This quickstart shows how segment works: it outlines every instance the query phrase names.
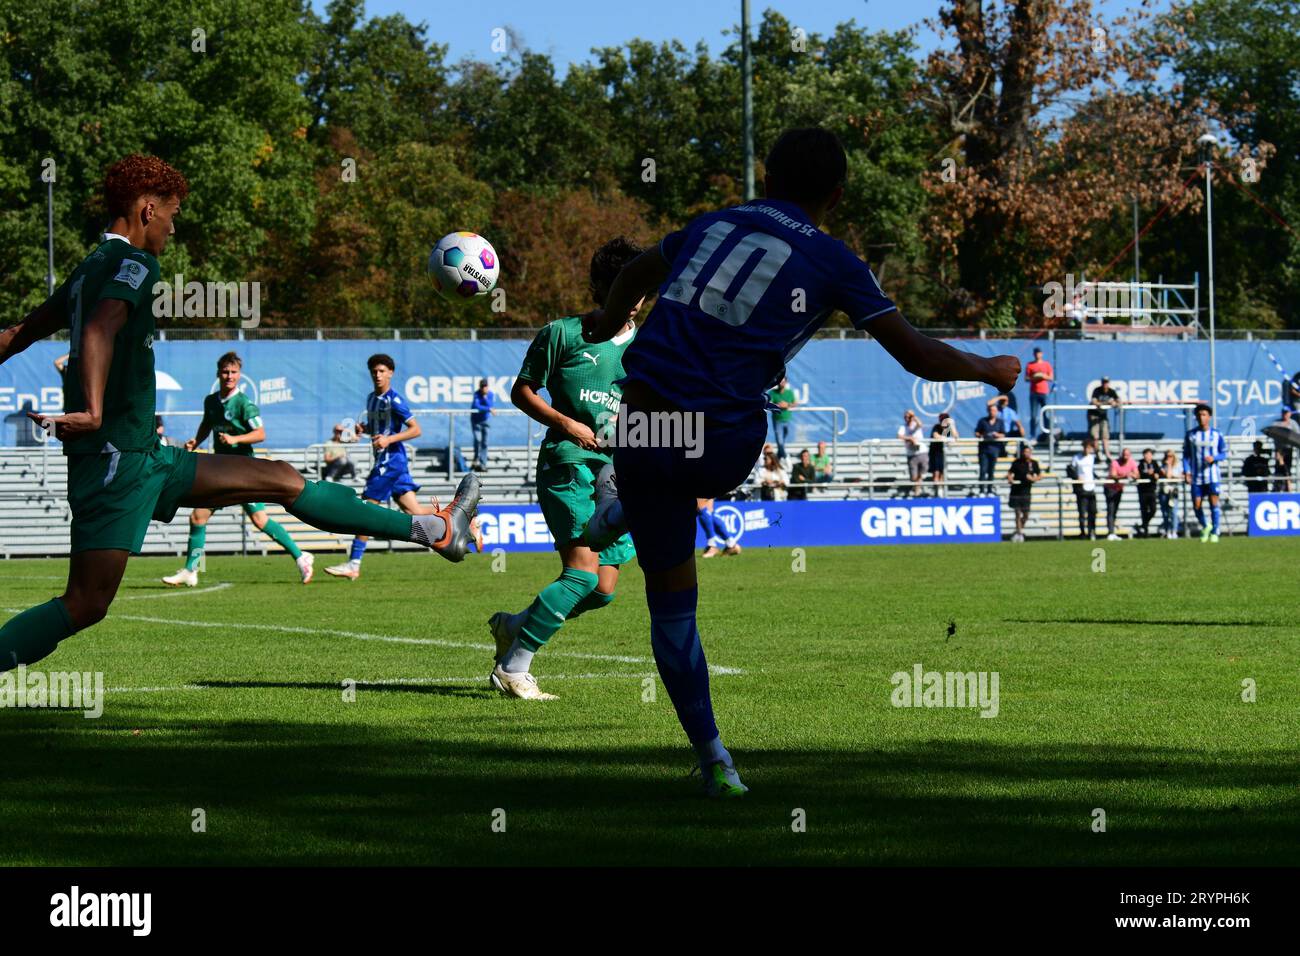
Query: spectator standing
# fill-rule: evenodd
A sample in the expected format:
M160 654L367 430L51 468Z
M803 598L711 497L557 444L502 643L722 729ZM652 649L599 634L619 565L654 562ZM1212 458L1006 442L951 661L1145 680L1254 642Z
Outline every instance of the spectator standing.
M488 463L488 433L490 425L490 419L495 413L495 398L489 388L488 379L481 379L478 388L473 397L471 407L471 422L474 438L474 459L472 469L478 472L486 472Z
M1079 519L1080 532L1078 537L1096 540L1096 517L1097 513L1095 468L1097 463L1096 442L1092 437L1084 438L1082 451L1075 456L1067 467L1067 476L1072 479Z
M1137 487L1140 511L1140 527L1137 535L1144 538L1149 536L1149 524L1157 510L1157 495L1161 473L1161 467L1154 457L1154 448L1145 448L1142 454L1142 458L1137 464Z
M344 446L344 429L342 424L336 424L333 428L331 440L325 443L323 453L324 464L321 473L321 480L339 481L345 478L356 478L356 472L355 465L350 461Z
M1283 442L1275 442L1273 475L1275 479L1273 491L1278 492L1289 492L1291 488L1290 478L1292 471L1294 448L1291 444ZM1297 440L1300 440L1300 424L1289 407L1283 407L1279 420L1273 425L1285 428L1294 433Z
M1160 471L1161 481L1157 495L1162 517L1161 532L1167 539L1176 539L1178 535L1179 519L1177 498L1182 482L1182 468L1175 451L1169 450L1165 455Z
M1253 445L1253 453L1244 459L1241 470L1242 476L1248 480L1244 482L1249 493L1263 493L1268 491L1269 485L1268 478L1272 470L1272 463L1264 453L1264 446L1262 441L1256 440Z
M795 393L789 384L787 378L783 375L777 388L769 392L769 401L777 407L772 411L772 421L777 449L777 457L783 461L786 457L786 444L789 439L792 419L792 409L797 406Z
M1026 539L1023 532L1030 509L1032 485L1042 478L1041 466L1034 458L1032 448L1027 442L1020 446L1019 453L1011 465L1006 477L1011 486L1009 497L1009 502L1013 509L1015 521L1015 531L1011 540L1015 542L1022 542Z
M161 415L155 414L155 432L158 437L160 445L167 446L170 444L165 434L165 429L163 419Z
M819 441L817 447L817 453L813 456L812 461L816 471L816 480L819 484L833 481L833 466L830 455L827 451L827 445L825 441Z
M1110 435L1109 409L1120 406L1119 394L1110 386L1108 376L1103 376L1099 384L1092 392L1090 402L1092 406L1088 411L1089 436L1096 440L1100 440L1103 456L1110 460L1108 444Z
M990 401L987 406L987 416L979 420L975 427L975 435L980 439L979 450L979 493L984 494L994 494L993 483L997 460L1005 453L1004 434L996 401Z
M1138 466L1126 447L1118 459L1110 462L1109 475L1110 479L1105 486L1106 509L1108 540L1120 540L1117 530L1116 523L1118 510L1125 486L1125 482L1135 480L1138 474Z
M931 430L931 439L929 451L929 460L935 497L942 497L946 492L945 470L946 466L946 445L959 437L953 420L947 412L940 413L938 420Z
M785 470L778 456L772 452L768 452L765 456L762 468L759 473L760 489L760 496L762 500L785 500L787 484L787 478Z
M911 409L904 412L904 421L897 433L899 439L903 441L906 454L908 473L913 486L912 493L919 497L921 493L923 477L929 468L928 456L924 443L924 429L920 421Z
M816 467L813 463L810 451L806 449L800 453L800 460L793 466L788 494L788 500L806 500L809 487L817 482L817 472Z
M1054 383L1054 370L1051 364L1043 358L1043 350L1036 347L1033 351L1034 360L1026 366L1025 379L1029 382L1030 400L1030 434L1036 440L1040 431L1039 423L1042 409L1046 404Z

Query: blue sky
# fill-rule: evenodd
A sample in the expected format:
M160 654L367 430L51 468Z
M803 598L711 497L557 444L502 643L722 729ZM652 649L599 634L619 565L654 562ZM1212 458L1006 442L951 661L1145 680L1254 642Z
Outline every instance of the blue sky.
M561 76L571 62L590 61L592 47L615 46L637 37L657 42L677 38L689 49L702 39L716 55L733 40L726 32L739 24L741 0L488 0L482 3L450 3L431 0L367 0L366 11L369 17L400 13L413 22L426 22L430 39L448 46L448 63L467 57L493 62L499 58L491 49L493 28L508 26L516 30L528 50L550 54ZM764 9L776 8L794 24L812 33L829 34L838 23L853 19L869 29L895 31L914 26L921 55L931 51L939 37L921 24L924 19L937 17L942 0L751 0L751 20L757 25ZM1095 0L1093 9L1109 20L1139 6L1138 0ZM323 15L327 0L311 0L316 10ZM1156 0L1156 9L1168 9L1169 0Z
M468 56L492 62L499 58L491 51L492 28L508 25L518 31L529 50L550 54L560 71L570 62L589 60L592 47L615 46L636 37L659 41L677 38L689 49L703 39L716 54L732 41L724 32L740 22L740 0L535 0L492 0L479 4L433 2L429 0L369 0L365 6L368 16L402 13L410 21L428 23L430 39L449 46L448 59L451 63ZM830 33L837 23L852 19L873 30L900 30L938 12L939 0L803 0L795 3L751 1L751 18L756 25L764 9L774 8L810 33ZM917 38L927 50L934 43L934 36L926 34ZM313 0L314 7L323 14L326 0Z

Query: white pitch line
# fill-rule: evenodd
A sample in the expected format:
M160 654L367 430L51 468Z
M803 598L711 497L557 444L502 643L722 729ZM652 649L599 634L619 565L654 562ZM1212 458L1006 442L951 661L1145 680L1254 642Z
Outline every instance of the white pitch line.
M359 640L420 645L464 650L495 651L494 645L429 638L417 638L337 630L330 628L276 625L255 623L238 623L192 620L167 619L141 615L112 614L109 619L194 627L259 630L295 634L321 634L351 638ZM547 657L564 657L631 664L655 664L652 658L557 650L547 652ZM742 669L710 664L708 668L711 674L719 676L731 676L744 674Z
M162 592L142 595L120 596L115 599L123 601L168 598L183 596L192 596L220 591L234 587L232 582L224 582L212 586L196 589L172 589Z

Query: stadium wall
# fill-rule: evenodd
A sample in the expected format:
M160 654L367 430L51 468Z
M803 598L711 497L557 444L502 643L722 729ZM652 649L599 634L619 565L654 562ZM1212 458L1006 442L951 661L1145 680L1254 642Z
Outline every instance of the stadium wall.
M156 341L158 407L170 436L191 436L197 420L175 414L200 410L203 397L216 388L215 358L234 346L244 358L245 388L260 406L268 429L268 445L302 446L326 440L335 421L359 417L369 385L365 362L370 353L385 352L396 360L394 383L417 411L467 410L478 379L487 377L503 406L528 344L524 341L389 340L317 341L252 340L241 342ZM812 340L790 364L789 375L803 405L845 407L849 426L841 442L894 436L904 408L914 408L928 425L944 410L953 415L963 435L969 435L992 390L978 383L929 384L907 374L871 340ZM1190 401L1210 398L1209 347L1206 341L1137 342L1010 339L953 343L987 355L1010 351L1027 363L1035 346L1043 347L1056 369L1058 386L1051 401L1070 404L1084 403L1102 373L1128 401ZM1300 369L1300 342L1231 341L1218 343L1216 405L1221 428L1233 435L1250 435L1276 418L1282 399L1283 371ZM39 343L0 367L0 444L15 445L25 403L45 413L62 410L62 387L52 361L66 350L66 342ZM1130 410L1126 430L1176 437L1184 426L1184 416L1176 412L1145 412ZM795 446L829 437L832 413L812 412L795 417ZM521 417L500 416L492 423L494 444L525 444L525 422ZM426 420L422 447L446 446L447 423ZM1083 430L1084 412L1064 413L1060 423L1068 431ZM456 435L459 445L471 441L466 420L459 418ZM1016 391L1021 412L1028 412L1028 390L1023 381Z

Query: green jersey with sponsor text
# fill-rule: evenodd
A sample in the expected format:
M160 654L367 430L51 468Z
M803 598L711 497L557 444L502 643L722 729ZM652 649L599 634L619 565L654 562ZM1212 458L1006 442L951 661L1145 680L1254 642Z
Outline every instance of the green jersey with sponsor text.
M52 297L70 332L69 360L65 377L64 412L86 412L86 402L81 383L81 343L85 324L93 315L101 299L120 299L128 305L128 318L116 335L102 405L102 425L97 431L64 444L65 455L113 451L146 451L159 444L155 428L155 380L153 346L155 323L152 308L152 288L159 278L159 263L153 255L130 244L123 237L107 237L73 272Z
M218 393L209 394L204 401L203 425L213 433L213 451L218 454L235 454L249 456L254 455L254 445L247 443L228 445L216 438L217 434L243 435L262 427L259 408L243 393L237 390L225 399L221 399Z
M636 334L633 327L603 343L592 343L583 338L581 317L569 317L550 322L541 329L529 347L519 374L520 378L546 388L553 408L563 414L586 425L599 435L603 426L617 414L622 389L613 383L624 376L622 356ZM585 450L561 433L550 429L539 453L539 467L555 463L593 463L596 469L610 460L610 453Z

